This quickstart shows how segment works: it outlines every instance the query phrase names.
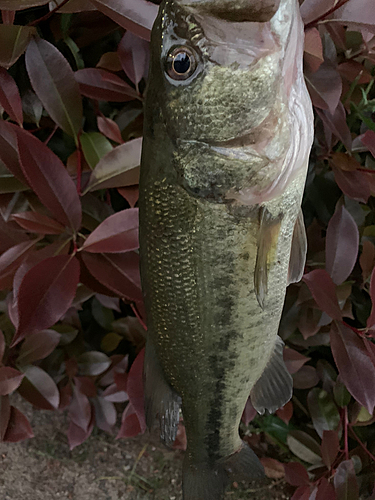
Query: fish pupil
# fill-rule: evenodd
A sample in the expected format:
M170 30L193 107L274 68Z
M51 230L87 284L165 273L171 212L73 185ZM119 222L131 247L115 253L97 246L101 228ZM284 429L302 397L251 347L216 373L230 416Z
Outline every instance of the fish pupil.
M186 80L195 73L198 65L198 58L197 54L193 50L188 47L183 46L179 46L174 48L170 51L166 60L166 65L165 70L169 77L174 80Z
M181 75L186 73L189 71L191 64L189 55L185 52L179 52L174 58L173 65L174 69L177 73Z

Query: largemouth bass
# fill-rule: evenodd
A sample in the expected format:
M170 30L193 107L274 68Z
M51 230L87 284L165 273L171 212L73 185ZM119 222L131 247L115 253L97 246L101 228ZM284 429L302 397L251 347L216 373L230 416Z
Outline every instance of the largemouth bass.
M181 407L187 435L187 448L183 469L183 496L185 500L216 500L221 498L228 480L262 476L263 469L254 452L240 440L238 429L243 409L249 396L258 413L273 412L289 400L292 393L292 380L283 363L283 343L277 334L287 284L301 278L305 262L306 240L300 207L313 135L311 105L302 74L303 29L297 0L163 0L152 31L150 76L147 90L140 187L140 241L142 282L148 319L148 334L145 359L146 420L149 426L158 414L162 439L169 445L175 440Z

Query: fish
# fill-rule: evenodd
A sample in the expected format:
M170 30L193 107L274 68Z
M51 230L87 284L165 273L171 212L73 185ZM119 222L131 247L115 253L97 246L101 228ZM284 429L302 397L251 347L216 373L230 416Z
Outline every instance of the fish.
M182 413L187 438L182 477L183 500L219 500L230 481L262 477L264 470L257 456L239 436L239 424L248 397L258 413L274 412L292 397L292 379L283 362L283 342L277 333L287 285L300 280L303 274L307 247L301 204L313 135L313 116L311 103L303 78L303 28L297 0L163 0L152 30L150 69L146 91L139 199L141 276L148 326L144 366L145 411L147 427L151 428L157 417L162 441L169 446L174 442Z

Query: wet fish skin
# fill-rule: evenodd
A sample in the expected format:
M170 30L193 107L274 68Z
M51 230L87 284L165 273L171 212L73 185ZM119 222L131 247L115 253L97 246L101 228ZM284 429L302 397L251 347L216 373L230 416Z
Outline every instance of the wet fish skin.
M215 500L221 497L229 474L239 478L261 474L262 468L251 450L243 445L238 433L239 423L249 392L258 411L275 410L291 397L291 383L282 361L281 346L277 333L288 277L293 233L300 209L311 137L311 110L301 72L301 55L293 45L293 37L300 37L302 29L295 0L282 0L277 15L268 23L233 23L221 20L225 9L219 14L207 15L207 2L169 1L164 0L153 29L150 77L147 93L140 187L140 221L141 271L149 328L146 352L146 412L149 425L154 413L159 413L163 438L168 443L173 442L178 423L178 408L181 403L187 435L188 445L184 467L184 500ZM174 46L189 46L198 56L197 72L189 81L176 83L165 75L165 58ZM297 276L304 262L296 262L292 276ZM304 251L292 252L302 260ZM295 143L297 132L302 134L300 143Z

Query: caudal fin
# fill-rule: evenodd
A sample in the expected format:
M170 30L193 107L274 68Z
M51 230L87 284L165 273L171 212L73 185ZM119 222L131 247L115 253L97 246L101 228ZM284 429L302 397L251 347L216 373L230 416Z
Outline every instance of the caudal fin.
M211 465L205 464L192 464L187 453L184 461L183 470L183 500L219 500L223 498L225 490L231 480L250 480L264 477L264 469L254 452L249 448L247 444L243 443L241 448L236 452L225 459L219 461Z

